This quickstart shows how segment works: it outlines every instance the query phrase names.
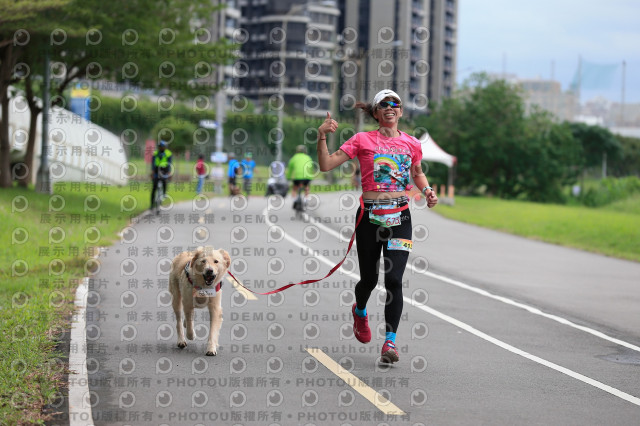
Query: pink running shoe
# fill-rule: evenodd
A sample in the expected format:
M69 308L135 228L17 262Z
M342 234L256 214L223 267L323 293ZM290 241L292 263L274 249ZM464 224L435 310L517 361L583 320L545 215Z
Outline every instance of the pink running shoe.
M386 340L382 348L381 357L381 362L388 363L394 363L399 360L399 356L394 343L390 340Z
M368 324L368 315L363 318L359 316L355 313L356 303L352 307L352 314L354 318L353 332L357 340L363 343L367 343L371 341L371 331Z

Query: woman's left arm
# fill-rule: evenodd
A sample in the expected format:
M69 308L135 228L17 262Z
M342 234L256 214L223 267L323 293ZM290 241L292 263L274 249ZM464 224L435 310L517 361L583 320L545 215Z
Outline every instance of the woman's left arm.
M414 182L416 186L425 196L427 200L427 206L430 208L434 207L438 202L438 198L434 190L428 189L425 191L422 190L426 187L430 187L426 176L422 170L420 163L416 163L411 165L411 175Z

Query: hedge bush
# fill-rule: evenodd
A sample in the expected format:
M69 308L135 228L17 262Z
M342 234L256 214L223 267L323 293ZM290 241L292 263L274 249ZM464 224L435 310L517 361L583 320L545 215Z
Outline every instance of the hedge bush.
M600 207L619 200L625 199L637 193L640 193L640 178L633 176L622 178L604 178L597 187L586 189L580 199L585 206L594 207Z

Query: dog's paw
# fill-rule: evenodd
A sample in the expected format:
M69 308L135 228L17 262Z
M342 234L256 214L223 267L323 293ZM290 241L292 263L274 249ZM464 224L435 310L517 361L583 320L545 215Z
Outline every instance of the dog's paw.
M215 356L217 355L217 351L215 349L211 351L207 351L206 353L206 356Z
M192 330L187 330L186 335L187 339L190 340L194 340L194 331Z
M182 342L178 342L177 347L178 345L178 348L182 349L186 347L187 345L188 344L184 341L180 341Z

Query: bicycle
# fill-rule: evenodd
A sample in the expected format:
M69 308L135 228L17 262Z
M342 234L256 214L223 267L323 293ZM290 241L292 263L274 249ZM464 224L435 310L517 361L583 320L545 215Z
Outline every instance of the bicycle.
M157 178L154 178L154 186L152 194L152 209L154 209L157 215L159 214L162 203L167 196L167 185L173 173L171 167L160 167L157 172ZM159 184L162 183L162 186Z
M165 197L165 184L166 186L165 180L161 179L156 180L155 196L154 203L154 207L156 215L160 214L160 209L163 201Z
M305 190L304 186L302 184L298 189L298 195L294 201L293 206L295 213L297 219L301 219L306 210L307 202L306 198L302 195Z

